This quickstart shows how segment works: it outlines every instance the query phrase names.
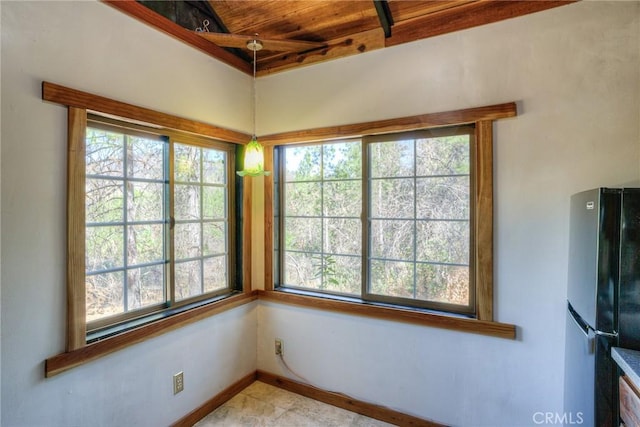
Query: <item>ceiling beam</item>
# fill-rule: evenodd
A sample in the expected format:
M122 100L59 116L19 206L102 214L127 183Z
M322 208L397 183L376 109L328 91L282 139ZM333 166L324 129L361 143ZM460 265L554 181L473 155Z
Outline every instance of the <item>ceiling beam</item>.
M447 9L437 12L397 23L394 27L394 34L385 40L387 47L474 27L520 16L573 3L577 0L561 1L552 0L540 1L535 0L523 1L501 0L492 0L490 1L481 1Z
M376 9L381 26L384 31L385 38L391 37L391 28L394 24L393 17L388 4L388 0L373 0L374 5Z
M354 55L378 49L384 48L384 34L382 28L374 28L374 29L328 41L326 43L326 47L315 49L311 51L300 53L289 53L258 60L257 75L261 76L289 69L347 56Z

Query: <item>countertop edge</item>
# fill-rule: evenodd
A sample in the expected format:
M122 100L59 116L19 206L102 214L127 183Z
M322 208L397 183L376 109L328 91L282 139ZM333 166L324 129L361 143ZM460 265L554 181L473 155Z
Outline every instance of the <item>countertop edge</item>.
M613 359L629 378L636 386L640 387L640 351L633 350L617 347L613 347L611 350L611 354Z

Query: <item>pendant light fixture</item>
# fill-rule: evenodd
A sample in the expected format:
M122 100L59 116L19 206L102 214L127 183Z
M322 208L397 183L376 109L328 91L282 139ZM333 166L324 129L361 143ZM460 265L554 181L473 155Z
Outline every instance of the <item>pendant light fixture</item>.
M237 171L238 176L269 176L270 172L264 170L264 155L262 145L257 141L256 130L256 110L257 106L256 83L256 52L263 48L263 44L257 38L257 33L255 38L247 43L247 48L253 51L253 85L252 90L253 100L253 132L251 141L244 147L244 166L242 171Z

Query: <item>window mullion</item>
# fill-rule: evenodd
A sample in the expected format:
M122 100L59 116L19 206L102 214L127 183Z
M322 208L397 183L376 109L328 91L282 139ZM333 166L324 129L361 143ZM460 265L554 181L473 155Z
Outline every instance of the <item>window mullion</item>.
M205 288L204 281L204 231L204 175L204 167L203 169L204 159L203 157L205 153L203 149L199 148L200 155L199 156L199 177L200 175L199 190L200 194L199 201L200 218L199 222L200 246L199 250L200 252L200 258L199 262L200 272L200 290L201 294L204 293Z
M413 189L414 194L413 195L413 261L413 298L416 299L417 297L417 258L418 260L417 251L417 217L418 219L417 210L417 200L418 196L417 191L417 141L415 138L413 141Z
M130 136L124 133L123 144L124 142L123 153L123 235L123 264L124 269L123 274L123 305L124 313L128 313L129 309L128 292L127 293L129 276L128 271L128 258L129 236L129 229L128 225L129 217L128 213L129 205L129 169L128 171L129 163Z
M166 284L165 291L168 290L168 306L172 306L175 305L175 190L174 185L175 179L174 175L175 171L174 162L175 157L174 150L174 139L169 137L168 163L164 171L168 173L169 191L168 199L169 198L168 208L169 210L169 218L168 247L164 250L168 249L168 279Z
M278 181L280 188L278 196L279 196L279 203L278 210L280 222L278 223L279 228L278 239L279 257L278 261L279 265L278 274L278 281L280 284L284 283L286 275L285 266L285 257L284 236L286 225L286 218L285 213L286 199L287 195L285 191L285 179L286 175L285 171L286 159L286 150L282 149L278 156Z
M320 174L319 178L320 182L320 208L321 230L320 255L320 289L324 289L325 279L325 261L326 263L325 254L325 233L327 233L326 225L327 226L324 216L324 179L323 181L324 173L324 146L322 143L320 146Z
M361 275L361 297L364 301L368 293L369 273L369 254L370 240L369 236L370 226L370 196L369 198L370 185L369 178L370 174L369 149L369 144L363 139L361 142L361 153L362 187L361 191L362 205L361 219L362 227L362 233L361 252L362 256Z

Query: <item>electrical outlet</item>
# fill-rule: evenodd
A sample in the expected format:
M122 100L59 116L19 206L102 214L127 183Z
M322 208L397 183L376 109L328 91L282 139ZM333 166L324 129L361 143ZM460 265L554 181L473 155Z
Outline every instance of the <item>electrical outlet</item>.
M283 341L280 339L276 338L275 341L275 354L283 356L284 352L284 348Z
M178 393L183 391L184 387L184 383L183 372L179 372L173 376L173 381L174 395Z

